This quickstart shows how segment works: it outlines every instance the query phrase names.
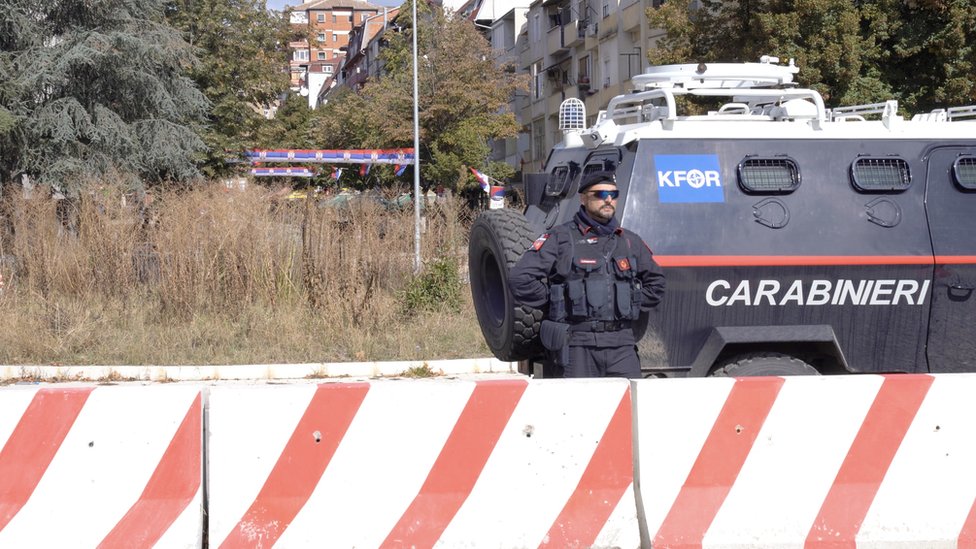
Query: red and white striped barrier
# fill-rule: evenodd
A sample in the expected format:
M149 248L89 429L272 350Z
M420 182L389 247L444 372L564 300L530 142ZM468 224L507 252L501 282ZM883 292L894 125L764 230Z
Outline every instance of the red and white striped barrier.
M202 403L200 388L173 386L79 386L67 387L11 386L0 389L0 547L200 547L202 543Z
M210 389L208 424L209 539L213 547L529 547L636 547L640 544L633 484L630 384L622 380L564 381L442 381L426 380L286 386L221 386Z
M646 380L635 383L641 500L646 523L645 543L653 541L653 547L807 547L949 547L976 549L976 375L900 375L882 376Z

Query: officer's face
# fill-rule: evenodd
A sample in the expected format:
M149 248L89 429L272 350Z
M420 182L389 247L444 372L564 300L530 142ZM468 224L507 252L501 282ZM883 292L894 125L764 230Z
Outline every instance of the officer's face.
M595 184L584 191L581 195L581 201L588 215L596 221L603 223L607 223L614 217L617 200L615 197L605 196L607 194L600 191L617 191L617 186L611 182Z

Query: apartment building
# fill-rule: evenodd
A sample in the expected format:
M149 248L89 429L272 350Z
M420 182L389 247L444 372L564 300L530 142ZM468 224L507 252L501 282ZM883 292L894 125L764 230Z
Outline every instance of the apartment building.
M376 77L382 74L383 68L379 57L380 51L386 44L383 35L390 30L394 20L399 12L399 8L385 8L381 13L367 18L364 22L352 30L350 35L347 53L341 67L339 80L342 84L354 88L361 88L368 79Z
M646 52L663 31L648 28L645 9L659 6L663 0L535 0L523 10L516 9L492 23L492 48L510 58L515 55L516 69L531 75L531 86L527 96L514 97L511 105L525 131L520 138L495 145L492 160L507 162L523 173L540 172L549 150L563 138L558 126L559 105L565 98L576 97L584 101L587 112L587 123L593 123L599 111L616 95L632 91L632 77L643 72L648 66ZM508 34L518 28L514 43Z
M292 89L309 97L310 107L314 107L322 87L329 85L342 62L352 30L368 19L382 12L383 8L358 0L314 0L289 9L289 21L295 30L308 38L289 42L290 58L289 66Z

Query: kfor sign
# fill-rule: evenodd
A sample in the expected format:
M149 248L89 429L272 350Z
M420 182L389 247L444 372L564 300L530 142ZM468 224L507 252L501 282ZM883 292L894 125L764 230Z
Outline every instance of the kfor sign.
M655 155L654 159L657 177L660 203L724 202L724 194L717 155Z

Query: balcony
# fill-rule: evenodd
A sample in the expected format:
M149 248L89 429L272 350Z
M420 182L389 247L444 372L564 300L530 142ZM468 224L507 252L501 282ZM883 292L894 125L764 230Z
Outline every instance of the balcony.
M563 43L568 48L574 47L583 43L584 39L584 33L585 29L580 25L580 21L574 20L563 26Z
M620 17L621 31L625 32L630 30L639 29L641 23L646 23L646 18L644 12L644 4L640 1L636 1L623 8Z
M546 51L548 54L557 53L562 53L570 49L565 45L563 29L561 26L556 26L549 29L547 37L547 47Z

